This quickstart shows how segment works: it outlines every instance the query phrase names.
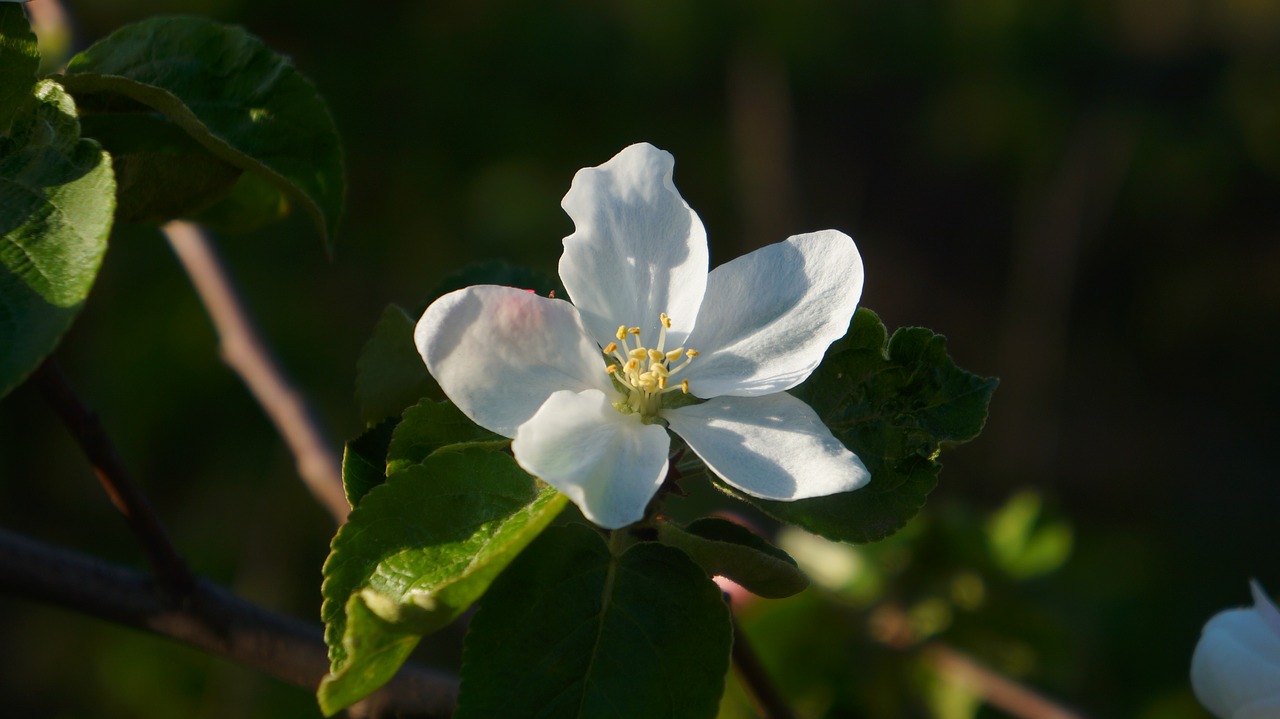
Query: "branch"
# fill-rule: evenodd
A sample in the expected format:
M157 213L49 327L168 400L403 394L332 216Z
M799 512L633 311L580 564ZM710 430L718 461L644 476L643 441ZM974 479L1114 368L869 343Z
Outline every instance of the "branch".
M967 655L943 643L934 642L924 647L922 653L926 661L940 674L949 680L967 687L989 704L1019 719L1084 719L1081 715L1060 706L1027 687L1012 680L979 663Z
M278 368L252 326L209 242L198 227L190 223L174 220L161 228L193 283L212 320L220 340L222 358L242 379L284 439L296 461L298 474L316 499L325 506L339 524L344 522L350 510L343 488L338 457L328 444L314 419L311 409Z
M194 587L195 579L179 554L146 498L137 489L98 417L83 404L56 363L48 358L33 375L33 382L45 400L58 415L81 448L111 501L123 516L142 545L155 575L161 586L175 598L185 597Z
M736 617L730 613L733 630L732 658L734 667L757 711L763 719L793 719L794 715L772 681L756 653L749 643Z
M195 578L191 592L178 603L154 581L140 573L103 562L0 530L0 591L29 600L46 603L169 638L250 667L313 692L329 668L327 650L320 627L274 613L253 604L202 578ZM352 712L353 716L380 717L447 717L452 713L457 697L457 681L444 673L406 664L396 677Z

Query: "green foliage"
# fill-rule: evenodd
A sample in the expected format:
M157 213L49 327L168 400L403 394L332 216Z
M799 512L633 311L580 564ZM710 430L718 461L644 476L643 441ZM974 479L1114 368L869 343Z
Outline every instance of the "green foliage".
M386 480L386 457L393 433L401 418L392 418L370 428L356 438L347 442L344 447L341 470L345 494L349 504L354 508L369 490Z
M78 313L96 278L112 223L115 187L110 157L93 140L81 139L74 101L57 82L46 80L34 84L33 93L14 115L9 138L0 139L0 397L9 392L51 352Z
M852 542L872 542L893 533L917 513L936 484L941 465L936 459L941 448L971 440L981 431L998 380L980 377L959 369L946 353L945 338L923 328L900 328L886 344L887 330L873 312L859 308L845 338L831 347L819 369L792 393L808 402L834 433L871 470L870 484L853 492L791 502L779 502L744 497L772 515L830 539Z
M191 217L208 208L227 195L242 173L241 169L226 162L211 154L172 121L141 108L135 112L92 113L82 117L83 132L101 143L112 156L117 179L117 198L116 221L123 222L160 224L176 217Z
M241 234L278 221L289 215L290 206L286 195L262 176L251 172L241 174L228 193L208 209L198 214L194 219L200 224L216 231L237 234Z
M5 133L14 115L30 94L31 89L40 58L36 37L31 30L24 10L19 4L0 4L0 66L5 69L0 75L0 134Z
M419 463L438 450L450 445L479 442L497 442L506 443L505 439L476 425L449 401L439 402L424 400L405 411L402 422L396 427L387 452L387 475Z
M395 472L420 463L437 450L449 446L467 447L477 443L495 443L505 444L507 440L478 427L448 401L438 402L427 399L405 411L404 416L385 420L346 444L343 461L343 482L348 501L354 508L366 493Z
M324 679L318 694L322 710L331 715L372 692L392 677L420 637L451 622L481 596L496 576L566 506L566 498L523 472L509 455L479 447L461 447L454 451L440 452L392 474L363 497L333 541L330 558L325 562L322 611L333 672Z
M1013 496L986 522L986 533L991 553L999 567L1015 579L1025 579L1055 571L1066 561L1072 550L1074 533L1069 523L1061 520L1053 521L1045 519L1042 512L1042 500L1039 494L1029 491L1023 491Z
M309 80L296 71L289 61L243 30L199 18L163 16L126 26L71 59L63 82L88 111L136 116L158 110L213 156L233 167L261 174L309 213L329 245L336 230L344 199L343 160L336 129L324 103ZM135 125L122 135L136 133L144 120L129 116L119 122ZM164 139L150 153L168 154ZM154 207L167 207L173 198L160 202L153 199Z
M362 419L370 425L392 416L397 416L404 410L432 392L435 385L414 345L415 322L399 305L391 304L385 308L370 338L363 347L357 362L356 379L356 396Z
M790 596L804 590L809 584L808 579L790 556L745 527L720 518L709 517L697 520L683 528L666 521L658 523L658 537L660 542L681 549L710 576L725 576L757 595L769 598L780 598Z
M638 543L616 555L594 531L579 524L549 529L494 583L473 620L465 643L458 719L501 717L632 717L645 719L715 717L728 665L732 634L728 609L717 586L683 552L655 543Z

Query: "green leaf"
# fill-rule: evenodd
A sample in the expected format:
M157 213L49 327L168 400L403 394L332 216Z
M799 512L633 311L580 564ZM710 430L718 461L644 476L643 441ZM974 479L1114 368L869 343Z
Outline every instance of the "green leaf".
M350 505L354 508L369 490L386 480L386 456L395 429L401 418L392 418L372 427L356 438L346 443L342 461L342 476L345 494Z
M0 67L5 68L0 74L0 134L5 134L13 117L31 94L40 58L36 36L32 31L24 9L18 4L0 3Z
M662 543L682 550L709 575L727 577L753 593L766 598L781 598L794 595L808 587L809 580L789 555L743 526L720 518L709 517L697 520L683 528L669 522L658 522L658 538Z
M464 646L461 691L456 719L544 717L599 717L647 719L715 717L722 692L733 638L728 609L718 588L683 552L653 542L640 543L615 556L596 532L580 524L549 529L495 582L472 621Z
M136 109L138 102L165 115L216 157L240 169L261 174L309 213L329 246L341 215L344 198L343 160L338 135L328 109L310 81L295 70L289 60L239 28L195 17L159 17L128 25L70 59L64 82L85 108L105 112Z
M1023 491L1014 495L986 523L987 540L994 560L1008 575L1016 579L1025 579L1049 573L1060 567L1070 555L1073 544L1073 530L1067 522L1047 520L1042 511L1042 500L1039 494L1032 491Z
M830 539L849 542L871 542L892 534L918 512L935 485L942 465L936 460L941 448L975 439L985 424L988 406L999 380L974 375L959 369L946 353L945 338L923 328L902 328L885 345L886 330L874 312L859 308L845 338L831 348L819 369L792 393L808 402L834 433L870 469L871 481L867 486L852 492L785 503L743 496L773 516Z
M195 222L218 232L229 234L243 234L281 220L289 215L290 207L287 197L275 186L262 176L254 173L241 173L228 194L211 207L195 216Z
M117 200L116 221L123 222L159 224L177 217L191 217L207 209L226 196L243 171L211 154L174 123L151 112L89 114L82 119L82 133L100 142L112 156L117 180Z
M420 637L452 621L478 599L507 564L566 506L567 498L523 472L508 454L477 448L439 453L390 477L361 500L335 538L324 571L322 612L333 670L322 682L318 695L322 711L330 715L371 693L392 677Z
M0 397L24 379L51 352L78 313L93 284L102 261L112 224L115 190L110 157L93 141L80 139L74 102L57 82L48 79L34 84L33 95L14 117L11 137L0 141Z
M414 343L415 321L399 306L391 304L383 312L371 336L362 349L357 363L356 378L356 397L363 421L372 424L390 416L398 416L404 410L432 392L435 386Z
M449 401L436 402L428 399L404 411L403 419L396 428L386 455L388 475L421 462L441 448L452 445L462 445L478 442L505 444L507 440L476 425Z

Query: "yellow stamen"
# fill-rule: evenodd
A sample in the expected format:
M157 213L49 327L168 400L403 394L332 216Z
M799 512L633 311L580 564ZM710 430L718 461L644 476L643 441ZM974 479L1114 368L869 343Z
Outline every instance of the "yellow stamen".
M646 352L648 357L652 363L658 363L663 362L665 358L665 354L659 351L650 349Z
M690 349L685 352L686 357L691 358L696 358L700 353L694 349Z
M614 342L610 342L607 346L603 348L603 353L607 355L613 353L618 349L618 345Z
M671 318L665 313L660 313L660 319L661 323L665 328L670 329L672 325Z
M654 372L664 377L669 375L670 373L668 369L665 365L661 364L652 365L649 371Z
M637 359L633 358L626 362L625 367L628 372L634 372L638 370L639 363Z
M627 334L627 329L624 325L620 325L615 335L619 341L625 341Z
M641 331L639 327L632 327L627 329L627 333L639 337Z
M669 351L665 355L665 360L669 363L674 361L682 356L684 352L684 348L680 348Z
M681 389L684 394L689 394L689 382L687 378L681 382Z
M606 374L613 374L619 370L619 365L615 364L610 364L606 369Z
M639 348L628 351L628 356L635 360L642 360L648 358L648 353L646 349L642 348Z

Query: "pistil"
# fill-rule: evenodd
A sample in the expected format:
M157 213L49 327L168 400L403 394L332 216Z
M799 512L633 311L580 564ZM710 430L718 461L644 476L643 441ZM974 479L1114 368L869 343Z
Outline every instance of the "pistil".
M603 348L603 354L617 361L608 363L606 371L628 390L628 397L624 406L646 417L654 417L662 407L661 395L675 391L689 392L689 383L687 379L672 383L671 376L683 370L699 353L695 350L682 347L667 351L665 347L666 332L671 326L671 318L665 313L661 313L658 342L654 348L645 347L642 341L640 328L620 325L615 335L618 342L611 342ZM684 361L678 365L671 365L682 357ZM635 340L633 347L631 341L633 336Z

